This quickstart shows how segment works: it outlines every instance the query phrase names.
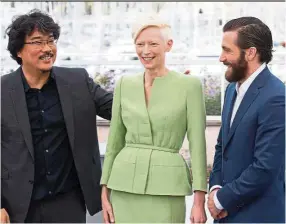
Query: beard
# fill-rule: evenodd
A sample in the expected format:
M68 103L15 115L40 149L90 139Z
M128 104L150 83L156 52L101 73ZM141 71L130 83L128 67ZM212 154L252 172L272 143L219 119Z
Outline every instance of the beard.
M55 56L54 52L50 51L48 51L46 52L38 58L40 59L40 60L45 58L46 57L51 57L51 61L52 59L54 63L54 54ZM40 69L40 72L43 74L50 73L52 69L52 65L50 68Z
M50 73L52 69L52 68L48 69L44 69L40 70L42 74Z
M246 73L248 65L246 60L245 59L245 52L243 51L241 51L239 59L235 62L234 63L224 62L224 65L230 66L226 72L225 73L225 77L228 82L238 82L246 78ZM230 69L232 70L229 70Z

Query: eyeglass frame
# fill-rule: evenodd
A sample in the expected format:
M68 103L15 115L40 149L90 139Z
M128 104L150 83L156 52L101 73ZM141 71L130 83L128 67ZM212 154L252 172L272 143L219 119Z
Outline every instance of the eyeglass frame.
M28 42L24 42L24 44L28 44L32 45L32 46L40 49L45 48L43 47L47 44L50 47L56 47L57 43L58 40L54 39L52 40L40 40ZM51 42L53 43L48 43Z

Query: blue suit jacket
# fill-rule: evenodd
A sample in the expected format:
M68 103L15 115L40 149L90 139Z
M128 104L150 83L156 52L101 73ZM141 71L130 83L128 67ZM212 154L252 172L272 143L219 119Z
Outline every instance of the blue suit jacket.
M220 185L223 187L217 193L218 199L223 207L227 210L229 215L219 222L235 223L270 222L274 223L285 222L285 186L284 182L285 170L285 85L276 77L266 67L256 78L247 91L233 121L232 125L229 129L232 108L236 91L235 87L236 83L231 83L226 90L224 107L222 114L222 124L217 142L213 168L210 178L210 188L215 185Z

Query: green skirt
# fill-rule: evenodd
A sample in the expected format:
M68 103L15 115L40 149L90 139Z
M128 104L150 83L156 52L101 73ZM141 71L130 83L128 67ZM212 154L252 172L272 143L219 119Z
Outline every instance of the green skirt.
M152 195L148 195L136 194L112 190L111 193L111 201L115 218L115 223L185 223L185 196L170 196Z

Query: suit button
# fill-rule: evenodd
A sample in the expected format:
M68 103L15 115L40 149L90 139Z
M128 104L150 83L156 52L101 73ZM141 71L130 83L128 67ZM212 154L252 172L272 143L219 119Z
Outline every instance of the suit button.
M33 180L29 180L30 185L31 184L34 184L34 181Z

